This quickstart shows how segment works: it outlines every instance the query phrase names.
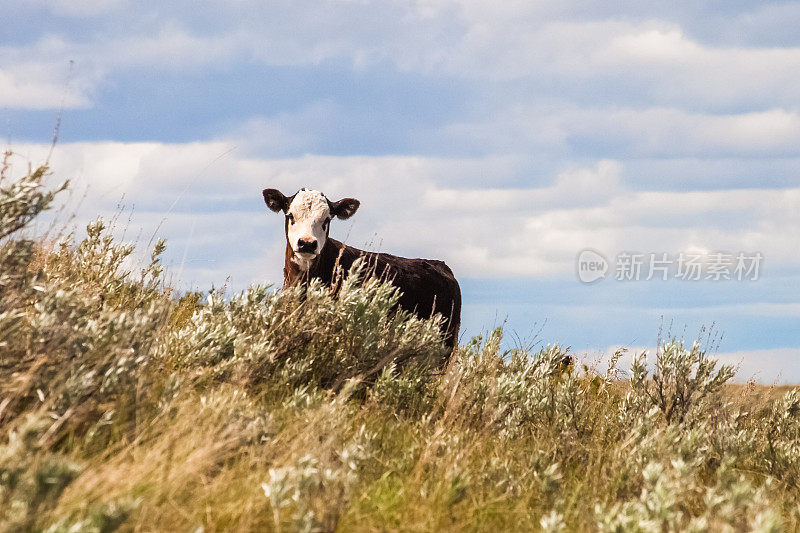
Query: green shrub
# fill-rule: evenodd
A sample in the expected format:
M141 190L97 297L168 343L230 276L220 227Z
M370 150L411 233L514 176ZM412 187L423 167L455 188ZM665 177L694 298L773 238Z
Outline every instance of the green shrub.
M719 391L724 384L735 375L734 366L724 365L715 371L717 362L709 358L700 348L699 342L695 342L689 350L684 349L684 343L673 341L664 344L656 358L656 368L652 377L648 377L644 354L634 358L631 382L632 393L630 399L633 403L646 410L654 406L662 413L667 424L675 422L681 423L692 410L703 409L708 396Z

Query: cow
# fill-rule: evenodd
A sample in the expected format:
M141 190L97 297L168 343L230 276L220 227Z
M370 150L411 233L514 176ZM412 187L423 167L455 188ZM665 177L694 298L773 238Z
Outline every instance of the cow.
M398 307L424 319L439 313L443 318L441 329L444 344L452 351L457 345L461 310L461 291L452 271L443 261L424 259L410 259L385 253L369 252L352 247L330 237L330 224L333 218L350 219L361 205L355 198L346 198L333 202L320 192L303 188L289 198L276 189L263 189L264 201L269 209L285 215L286 250L284 272L284 287L307 285L313 278L332 288L346 275L355 261L362 257L373 275L394 285L401 292Z

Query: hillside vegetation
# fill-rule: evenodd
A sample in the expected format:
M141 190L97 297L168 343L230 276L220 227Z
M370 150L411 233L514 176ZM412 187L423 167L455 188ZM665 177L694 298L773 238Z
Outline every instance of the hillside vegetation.
M177 294L165 283L159 258L165 243L156 243L149 265L128 272L132 246L113 241L101 220L88 225L86 239L31 240L24 228L55 199L42 185L45 168L12 178L5 164L0 181L0 530L8 531L271 531L475 530L698 531L775 531L800 528L800 398L794 389L782 394L752 385L735 389L726 385L734 370L709 359L699 345L670 341L660 347L655 367L647 369L640 355L630 374L563 365L565 350L554 345L537 351L501 349L501 329L462 344L444 373L435 366L443 354L437 323L390 311L398 296L390 286L372 282L360 287L345 283L336 300L321 286L277 292L260 285L224 299L218 292Z

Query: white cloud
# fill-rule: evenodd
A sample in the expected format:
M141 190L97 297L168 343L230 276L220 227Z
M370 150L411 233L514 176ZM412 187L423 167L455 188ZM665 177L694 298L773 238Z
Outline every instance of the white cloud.
M718 354L713 356L723 364L732 364L738 369L734 382L744 383L752 379L759 383L780 385L800 383L800 348L776 348L775 349L753 350L745 350Z
M48 109L57 108L62 105L66 108L81 108L88 107L90 103L88 92L85 87L77 87L73 84L67 85L66 80L67 75L63 76L64 80L60 80L56 74L66 73L66 62L65 68L54 71L36 64L29 64L19 67L7 69L0 68L0 107L30 109Z
M689 37L678 21L660 19L646 10L633 17L607 9L587 10L585 5L552 6L541 2L504 2L494 7L485 2L398 2L333 3L207 4L196 13L196 18L179 19L168 9L149 27L131 23L129 33L100 31L84 39L64 42L60 52L81 63L92 65L106 77L111 70L137 66L184 69L254 60L271 65L316 65L324 61L342 61L357 69L376 65L393 64L398 70L449 76L485 84L501 81L525 80L556 88L558 93L594 95L599 90L609 94L622 87L643 96L658 106L718 107L745 105L759 108L766 102L782 106L794 106L800 96L800 47L712 46ZM123 8L114 1L69 2L76 12L109 13L108 22L120 22L112 17L139 19L146 15L134 3ZM54 58L41 42L16 49L29 62L49 62ZM67 3L58 2L55 9L63 13Z
M443 189L439 188L427 190L422 203L429 209L441 212L470 213L481 211L501 212L506 214L524 212L530 213L538 211L598 204L609 200L619 193L621 166L618 162L605 160L598 163L597 168L566 171L557 176L553 185L539 188L513 189Z
M225 138L232 138L238 147L248 153L257 153L263 156L278 156L305 151L318 140L335 136L342 123L346 123L348 117L335 105L327 100L312 103L296 111L279 113L269 117L253 117L224 135Z
M237 269L237 256L246 262L264 250L279 250L283 238L280 220L268 213L259 194L264 187L276 187L289 194L303 186L321 190L333 199L353 195L363 202L357 217L333 226L333 234L353 245L405 255L446 259L461 276L524 276L538 278L573 276L575 253L586 247L595 248L611 257L624 250L675 253L690 250L760 251L770 268L798 268L793 238L800 232L799 188L673 192L629 191L620 183L624 168L618 162L602 161L592 168L568 171L556 176L550 186L506 190L480 187L455 189L443 182L439 176L482 171L495 162L499 173L504 167L503 160L461 160L394 156L372 157L342 157L310 156L280 159L260 159L238 152L230 142L209 143L170 144L150 143L79 143L58 145L52 163L59 176L71 176L76 190L90 188L77 219L86 221L98 213L113 214L123 194L127 205L135 205L133 222L144 226L142 233L149 236L165 216L164 231L169 240L181 243L190 231L189 222L175 223L180 216L196 225L195 237L209 248L220 247L215 279L225 278L228 269ZM251 272L251 279L278 278L283 254L278 253L263 272ZM33 161L41 160L49 147L41 145L13 147Z
M0 46L0 106L18 109L55 109L63 105L67 108L88 108L97 89L116 72L138 68L178 71L185 71L225 64L242 51L241 36L231 35L197 37L178 26L164 25L150 34L139 35L123 34L86 41L74 41L59 36L47 35L25 46Z
M125 35L105 43L98 61L107 69L134 67L145 67L184 70L225 64L242 51L242 36L235 33L199 36L179 26L173 25L165 25L152 34L138 35ZM96 50L98 42L78 49L81 55L87 56Z
M797 100L800 60L800 47L717 46L704 44L688 36L678 21L659 18L659 9L643 9L636 15L605 10L587 10L585 4L574 4L565 8L537 2L505 2L494 5L484 2L449 2L420 2L410 9L399 26L388 25L383 42L357 41L353 48L340 51L347 57L372 57L374 61L389 59L404 70L438 73L475 80L533 80L540 83L554 83L566 92L591 91L607 85L637 90L662 103L689 105L726 106L741 104L757 105L768 99L790 105ZM405 31L405 25L424 24L425 33Z
M84 108L90 106L93 93L97 85L102 78L102 73L90 62L73 61L81 58L74 53L75 45L58 37L45 37L30 45L18 47L0 45L0 106L18 109L58 109L62 104L66 108Z
M729 114L690 113L676 108L587 108L565 103L541 105L514 105L477 121L448 124L439 134L484 151L493 152L515 152L534 150L565 152L577 144L585 150L640 157L698 157L786 155L797 155L800 145L800 113L777 108L760 112Z

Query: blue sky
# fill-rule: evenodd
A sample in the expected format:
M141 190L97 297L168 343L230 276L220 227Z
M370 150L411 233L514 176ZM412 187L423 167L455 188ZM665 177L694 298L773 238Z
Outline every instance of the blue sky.
M73 180L69 224L80 226L97 215L113 216L124 205L118 229L144 246L155 231L168 238L170 273L179 286L203 289L227 283L232 290L269 280L281 282L282 221L265 209L259 192L270 185L291 193L303 186L362 200L357 216L332 228L333 235L357 247L446 260L460 279L464 294L464 335L471 336L504 322L514 338L569 345L592 361L621 345L636 349L654 345L660 327L692 341L704 325L720 332L719 357L742 365L739 379L800 383L800 260L796 252L800 230L800 2L569 2L447 0L291 2L170 2L166 5L108 0L7 0L0 37L0 134L22 165L44 159L60 105L64 104L59 143L51 161L56 176ZM588 247L612 260L620 252L663 253L761 252L764 260L758 281L615 281L612 276L587 286L575 277L575 256Z

